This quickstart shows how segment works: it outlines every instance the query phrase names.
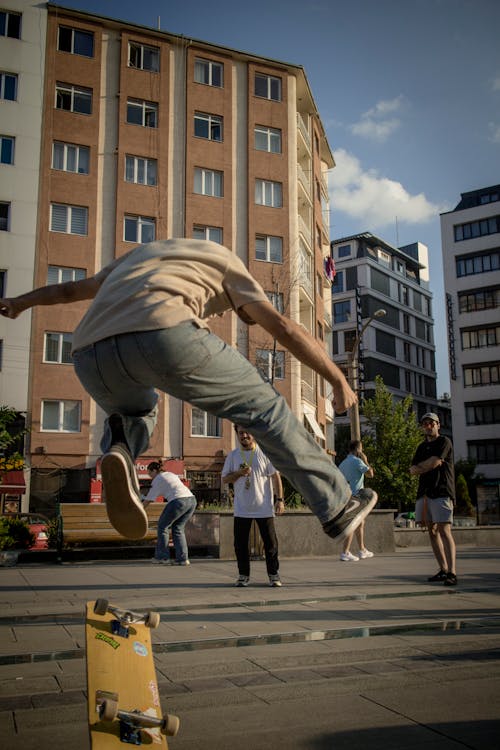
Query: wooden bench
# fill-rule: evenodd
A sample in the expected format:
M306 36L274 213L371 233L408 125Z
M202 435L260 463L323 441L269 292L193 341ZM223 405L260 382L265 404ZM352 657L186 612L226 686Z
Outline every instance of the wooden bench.
M87 545L130 541L124 539L111 525L107 516L105 504L97 503L61 503L59 509L59 547L83 544ZM149 527L146 536L137 542L156 542L158 520L165 507L164 503L151 503L146 509L149 521Z

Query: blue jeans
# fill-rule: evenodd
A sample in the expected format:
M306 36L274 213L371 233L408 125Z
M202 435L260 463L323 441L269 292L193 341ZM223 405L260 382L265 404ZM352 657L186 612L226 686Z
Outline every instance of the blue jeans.
M185 527L187 522L193 515L197 504L194 496L185 496L187 497L176 498L166 503L165 507L160 516L158 523L158 534L155 557L159 559L169 559L170 555L169 550L169 535L170 527L172 530L172 536L175 552L177 562L185 562L188 558L188 548L185 533Z
M114 413L121 414L127 443L134 459L146 451L156 420L157 389L194 405L202 410L247 428L277 470L283 474L303 497L322 524L331 520L343 509L351 495L349 486L329 455L316 443L300 421L294 416L283 397L264 379L249 361L208 329L200 328L191 320L171 328L144 332L134 332L111 337L76 351L73 355L76 373L85 389L108 416ZM111 447L111 431L107 419L100 449L105 452Z

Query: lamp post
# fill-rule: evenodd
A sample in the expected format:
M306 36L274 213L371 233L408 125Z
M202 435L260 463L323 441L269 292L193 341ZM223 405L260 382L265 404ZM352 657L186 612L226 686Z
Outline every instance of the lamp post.
M358 390L359 386L358 379L358 352L360 343L365 330L375 318L380 318L386 316L386 310L382 309L377 309L364 324L354 341L352 349L349 353L348 364L350 384L353 391L358 395ZM361 440L359 410L359 405L357 400L350 410L350 422L351 440Z

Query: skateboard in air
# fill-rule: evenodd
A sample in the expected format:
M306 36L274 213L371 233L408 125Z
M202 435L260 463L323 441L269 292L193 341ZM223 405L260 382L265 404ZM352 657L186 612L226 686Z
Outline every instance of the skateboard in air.
M175 716L162 713L152 651L150 630L159 626L160 615L156 612L137 613L110 605L106 598L86 603L86 644L88 719L92 750L122 750L130 744L168 750L166 736L175 736L179 727L179 719Z

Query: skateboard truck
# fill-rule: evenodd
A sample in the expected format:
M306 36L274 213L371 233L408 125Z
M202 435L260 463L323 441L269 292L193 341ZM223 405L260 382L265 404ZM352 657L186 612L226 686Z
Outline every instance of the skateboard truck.
M104 599L97 599L94 606L94 613L102 616L109 612L114 615L117 619L111 621L111 630L114 635L125 638L129 638L129 633L130 625L136 623L143 623L149 628L154 629L158 627L160 620L160 614L152 611L144 613L139 613L110 606L108 600Z
M159 728L161 733L166 735L173 736L177 734L180 723L178 717L168 714L160 718L137 710L127 711L118 708L118 695L111 697L102 698L97 692L99 718L105 722L111 722L118 718L120 725L120 741L127 744L142 745L141 730L149 728Z

